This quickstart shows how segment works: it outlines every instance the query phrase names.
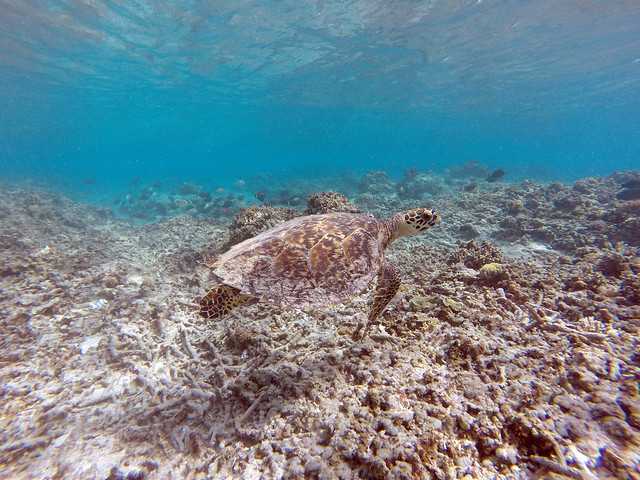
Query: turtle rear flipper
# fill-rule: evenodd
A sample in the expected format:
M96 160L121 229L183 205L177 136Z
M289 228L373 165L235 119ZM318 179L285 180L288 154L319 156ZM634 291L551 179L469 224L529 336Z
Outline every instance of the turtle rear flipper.
M356 339L362 338L365 334L369 324L375 320L383 311L396 294L401 284L401 278L398 269L392 264L385 262L380 269L378 276L378 281L369 315L367 321L357 329L354 335Z
M243 293L238 289L225 284L221 284L211 289L200 301L200 308L199 312L202 317L209 319L220 318L230 313L233 309L250 301L253 297Z

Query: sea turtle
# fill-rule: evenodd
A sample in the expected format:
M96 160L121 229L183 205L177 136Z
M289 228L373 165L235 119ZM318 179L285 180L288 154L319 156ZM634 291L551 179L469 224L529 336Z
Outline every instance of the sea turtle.
M319 305L341 301L350 295L362 292L377 274L377 284L368 320L372 321L380 314L395 295L400 285L400 275L395 266L384 259L384 251L396 239L424 232L440 220L436 211L425 208L416 208L395 215L383 222L368 214L334 213L296 217L232 247L209 265L218 282L200 301L200 315L209 319L222 317L239 305L262 301L291 306Z

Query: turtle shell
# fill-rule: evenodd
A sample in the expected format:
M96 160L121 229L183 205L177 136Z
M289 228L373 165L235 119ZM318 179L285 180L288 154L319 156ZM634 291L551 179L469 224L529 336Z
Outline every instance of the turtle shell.
M216 260L212 266L212 271L222 282L265 301L299 306L338 302L365 289L376 275L383 260L383 250L380 239L380 224L373 216L347 213L320 214L295 218L234 246Z

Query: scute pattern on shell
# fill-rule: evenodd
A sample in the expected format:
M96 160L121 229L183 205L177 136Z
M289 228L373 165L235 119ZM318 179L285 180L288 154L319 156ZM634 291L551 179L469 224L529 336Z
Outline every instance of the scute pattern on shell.
M342 301L350 295L362 291L376 277L383 258L383 252L380 239L380 223L373 217L368 215L344 213L334 213L295 218L255 237L238 244L219 257L213 265L213 272L222 282L267 301L282 304L292 304L298 306Z

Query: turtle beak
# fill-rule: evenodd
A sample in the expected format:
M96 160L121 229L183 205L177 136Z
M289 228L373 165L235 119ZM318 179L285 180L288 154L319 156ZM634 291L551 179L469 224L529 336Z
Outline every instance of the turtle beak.
M432 217L430 221L429 220L429 225L432 226L436 225L436 224L440 223L441 219L441 218L437 212L438 211L432 210Z
M440 217L436 211L434 210L427 210L424 214L424 219L426 223L430 228L440 222Z

